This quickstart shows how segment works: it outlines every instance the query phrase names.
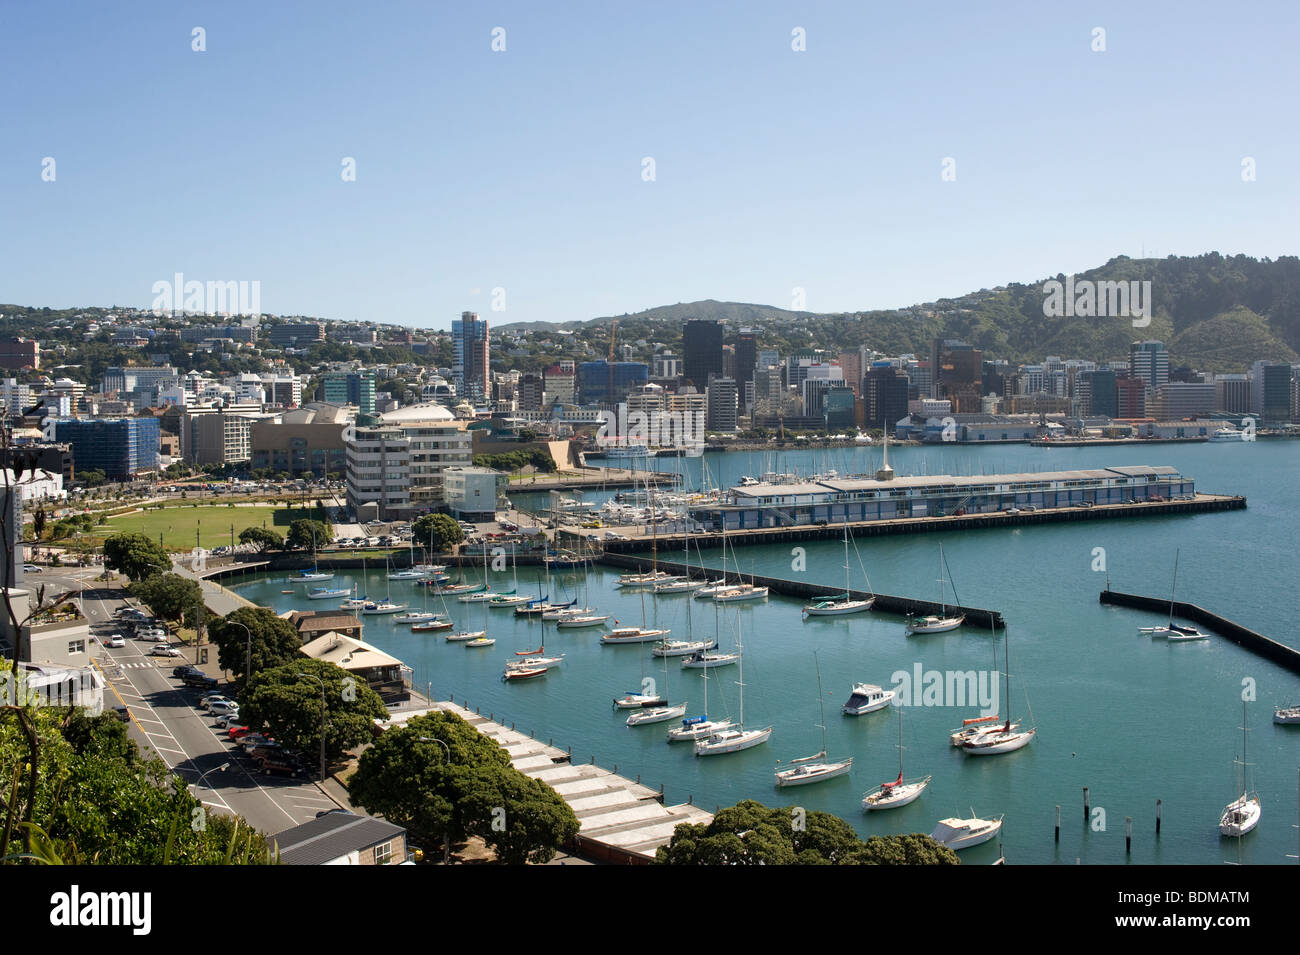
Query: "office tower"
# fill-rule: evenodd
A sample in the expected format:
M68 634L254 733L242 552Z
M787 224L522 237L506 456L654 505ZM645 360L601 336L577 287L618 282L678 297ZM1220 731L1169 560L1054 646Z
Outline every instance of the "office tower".
M453 377L458 396L474 403L485 402L489 393L489 359L488 322L479 318L477 313L463 312L461 318L452 322L452 334L454 355L453 366Z
M368 369L354 372L337 372L327 373L323 379L323 400L332 404L343 405L356 405L362 414L373 414L375 410L376 392L374 371Z
M723 329L717 322L704 320L691 320L684 323L683 331L684 377L697 388L702 389L707 386L710 376L720 376L723 372Z
M1169 355L1163 342L1153 341L1133 342L1130 347L1129 373L1132 377L1143 381L1149 394L1169 380Z

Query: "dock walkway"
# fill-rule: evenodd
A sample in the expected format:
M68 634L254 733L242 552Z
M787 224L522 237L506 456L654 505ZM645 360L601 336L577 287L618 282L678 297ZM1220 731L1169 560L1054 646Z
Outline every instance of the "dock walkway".
M552 787L578 816L581 827L572 851L591 860L623 864L647 864L653 861L657 847L668 844L677 825L685 823L709 824L714 816L692 804L663 806L663 793L592 763L573 763L569 752L515 730L453 702L433 702L431 708L454 713L505 748L514 768ZM429 710L402 710L387 723L392 727Z

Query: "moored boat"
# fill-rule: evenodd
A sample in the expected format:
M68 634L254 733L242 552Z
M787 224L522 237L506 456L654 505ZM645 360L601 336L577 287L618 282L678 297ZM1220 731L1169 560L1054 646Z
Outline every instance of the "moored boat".
M875 684L857 683L853 685L850 697L843 705L842 710L846 715L856 716L862 715L882 709L890 705L897 696L896 690L886 690Z
M995 819L984 819L973 816L968 819L954 817L941 820L930 835L935 841L955 851L959 851L988 841L996 836L1002 827L1003 817L999 816Z

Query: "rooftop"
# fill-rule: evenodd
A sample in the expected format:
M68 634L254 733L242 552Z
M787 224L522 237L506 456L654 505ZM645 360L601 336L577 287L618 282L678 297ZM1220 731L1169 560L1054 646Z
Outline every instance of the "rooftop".
M308 822L276 834L273 838L279 852L281 863L293 865L314 865L327 864L352 852L371 847L405 835L405 829L383 820L368 816L360 816L345 812L329 812Z

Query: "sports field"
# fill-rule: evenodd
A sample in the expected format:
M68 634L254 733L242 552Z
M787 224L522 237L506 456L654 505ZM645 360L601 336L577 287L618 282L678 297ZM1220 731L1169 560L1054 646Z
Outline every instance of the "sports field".
M228 507L224 504L168 507L109 518L107 525L97 527L95 532L106 535L113 533L142 533L156 540L162 535L163 546L171 551L186 551L196 546L196 529L198 533L198 545L208 549L231 544L233 535L237 545L239 532L249 527L265 527L287 535L289 514L294 519L307 516L311 511L296 508L291 511L273 506L244 506ZM282 523L276 523L277 512Z

